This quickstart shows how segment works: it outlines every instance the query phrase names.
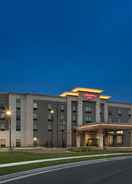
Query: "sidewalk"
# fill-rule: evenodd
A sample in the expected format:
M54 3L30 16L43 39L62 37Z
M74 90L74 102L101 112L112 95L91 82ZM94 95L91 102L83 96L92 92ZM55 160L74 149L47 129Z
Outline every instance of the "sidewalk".
M131 153L112 153L110 154L100 154L90 155L76 156L66 157L54 158L46 159L34 160L28 161L16 162L12 163L0 164L0 168L12 167L17 166L26 165L38 163L52 162L55 161L71 160L75 159L92 158L98 157L98 158L102 157L115 156L125 156L132 155Z

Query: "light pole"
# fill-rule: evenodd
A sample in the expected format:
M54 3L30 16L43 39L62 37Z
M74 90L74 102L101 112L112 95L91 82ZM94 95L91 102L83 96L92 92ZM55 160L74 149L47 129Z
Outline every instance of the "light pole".
M10 109L8 109L8 111L7 109L5 113L8 121L9 129L9 148L11 152L12 150L12 145L11 141L12 143L11 136L11 119L12 113Z

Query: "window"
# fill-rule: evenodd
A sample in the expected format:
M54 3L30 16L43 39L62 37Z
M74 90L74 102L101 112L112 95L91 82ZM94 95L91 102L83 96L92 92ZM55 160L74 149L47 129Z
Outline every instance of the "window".
M6 147L6 139L0 139L0 147Z
M62 123L59 128L60 128L61 131L64 131L65 127Z
M21 147L21 139L16 139L16 147Z
M132 116L131 111L128 112L128 117L131 118Z
M6 129L5 124L6 123L2 122L0 124L0 130L4 131Z
M33 106L34 110L38 109L38 103L34 101L34 102Z
M16 121L20 121L21 119L21 100L22 99L18 98L16 100Z
M118 115L121 116L122 116L122 113L120 109L118 111Z
M92 112L92 108L91 107L87 105L86 107L85 105L85 112Z
M64 104L61 104L60 108L62 112L63 110L64 112Z
M16 108L19 109L21 108L21 100L22 99L18 98L16 100Z
M75 112L77 111L77 109L76 105L73 105L72 107L72 111Z
M85 115L85 122L92 122L92 117L87 115L86 117Z
M121 117L122 115L122 113L118 113L118 116Z
M0 113L0 119L3 120L5 119L5 113L1 112Z
M49 111L52 110L52 105L50 104L48 104L48 109Z
M108 116L112 116L112 112L110 110L108 114L110 115Z
M52 124L50 122L48 125L48 131L51 131L52 129Z
M0 110L5 110L5 106L2 104L0 104Z
M48 121L52 121L53 119L53 115L49 113L48 116Z
M128 115L130 119L132 115L130 114L128 114Z
M118 118L117 122L120 123L121 123L121 118Z
M72 117L72 121L75 122L76 122L76 118L77 119L75 114L73 114Z
M123 137L119 135L118 137L117 135L117 144L123 144Z
M38 121L36 120L34 120L33 125L33 130L36 131L38 130Z
M16 110L16 120L21 120L21 111L20 110Z
M16 122L16 131L20 131L21 129L21 122L22 121L18 120Z
M36 118L38 118L36 113L33 113L33 119L36 120L38 119Z
M64 119L64 114L62 113L61 112L60 119L62 122L65 118Z
M112 117L109 117L109 122L113 122Z

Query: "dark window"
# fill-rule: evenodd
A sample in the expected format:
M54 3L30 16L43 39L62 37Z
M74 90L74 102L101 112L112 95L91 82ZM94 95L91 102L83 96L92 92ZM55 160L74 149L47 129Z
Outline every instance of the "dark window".
M52 110L52 105L50 104L48 104L48 109L49 111Z
M6 139L0 139L0 147L6 147Z
M21 122L22 121L18 120L16 122L16 131L20 131L21 129Z
M21 120L21 111L19 107L17 107L16 110L16 120Z
M33 124L33 130L36 131L38 130L38 121L34 121Z
M21 140L20 139L16 139L16 147L21 147Z
M38 116L37 113L34 112L33 115L33 120L38 120Z
M49 113L48 116L48 121L53 121L53 115Z
M17 98L16 101L16 108L21 108L21 99Z
M73 114L72 117L72 122L76 122L77 120L77 118L75 114Z
M61 104L60 109L62 111L64 111L64 104Z

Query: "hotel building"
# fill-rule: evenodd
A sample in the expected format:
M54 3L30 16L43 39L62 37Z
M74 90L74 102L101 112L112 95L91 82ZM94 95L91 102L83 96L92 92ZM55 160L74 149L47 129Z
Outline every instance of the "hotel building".
M48 96L40 94L22 94L8 93L0 94L0 147L7 147L11 144L12 147L27 147L32 146L59 147L69 147L92 146L96 146L102 149L105 147L132 147L132 104L128 103L123 103L113 102L110 100L110 96L103 96L103 90L98 89L84 88L76 88L69 92L65 92L58 96ZM10 119L6 115L6 109L10 109L12 113Z

